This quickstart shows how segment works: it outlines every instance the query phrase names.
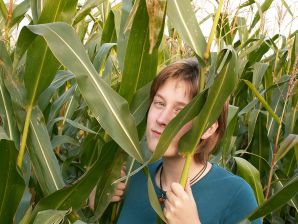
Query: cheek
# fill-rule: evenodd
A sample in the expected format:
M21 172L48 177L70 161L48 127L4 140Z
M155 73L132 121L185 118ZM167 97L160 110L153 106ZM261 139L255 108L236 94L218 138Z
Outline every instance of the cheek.
M191 121L187 123L180 129L180 130L177 134L175 138L177 142L179 141L182 136L190 130L192 126L192 122Z

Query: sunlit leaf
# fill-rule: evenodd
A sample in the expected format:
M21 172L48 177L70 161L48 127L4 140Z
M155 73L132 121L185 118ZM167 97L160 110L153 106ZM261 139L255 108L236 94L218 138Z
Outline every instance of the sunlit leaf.
M30 30L40 35L43 35L52 51L60 62L72 72L76 77L81 92L89 106L95 115L97 120L115 141L129 154L141 162L144 160L139 146L137 132L135 123L129 111L127 102L113 90L102 80L98 76L96 71L90 61L78 37L72 28L66 24L62 23L54 23L52 24L47 24L31 26L27 26Z
M264 197L263 190L260 179L260 174L258 170L250 163L246 160L242 158L238 157L234 157L235 160L237 164L237 168L238 174L246 180L250 185L254 191L258 204L261 205L264 203Z

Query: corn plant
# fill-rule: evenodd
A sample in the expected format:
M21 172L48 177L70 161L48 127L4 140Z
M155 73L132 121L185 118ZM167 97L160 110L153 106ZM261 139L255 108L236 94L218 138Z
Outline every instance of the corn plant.
M226 99L230 98L227 132L210 159L243 178L252 186L260 207L247 217L248 221L263 216L264 223L279 222L297 222L297 163L298 159L297 100L298 35L295 31L286 36L280 33L270 37L263 32L262 16L273 2L266 0L261 6L256 1L248 1L240 5L237 10L258 7L251 23L237 14L231 16L225 10L226 1L220 0L214 9L212 30L208 36L204 36L194 12L194 5L186 0L151 1L139 0L124 0L116 3L105 0L70 1L54 0L24 0L17 3L0 1L0 94L0 175L2 184L0 188L0 223L55 223L63 220L73 223L116 223L120 204L110 203L123 163L127 165L127 179L136 172L134 164L138 163L145 171L148 164L160 159L173 137L186 122L193 120L193 128L180 141L180 152L189 160L202 134L217 118ZM144 132L150 85L159 69L177 59L196 56L202 69L200 92L170 123L163 133L153 155L148 154L142 140ZM151 190L149 196L153 207L159 217L166 222L155 193ZM94 212L88 206L88 196L97 185ZM185 183L188 171L187 162L181 178L181 184ZM152 189L152 181L147 173L148 188ZM292 13L285 0L283 5L287 12ZM20 31L19 26L25 23Z

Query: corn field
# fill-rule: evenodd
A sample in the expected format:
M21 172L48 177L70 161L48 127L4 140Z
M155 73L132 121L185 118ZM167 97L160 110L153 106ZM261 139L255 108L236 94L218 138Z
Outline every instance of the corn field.
M212 0L213 9L202 19L195 13L205 9L188 0L126 0L120 1L98 0L34 0L0 1L0 223L116 223L121 203L110 203L117 182L121 181L120 174L122 164L126 164L127 176L124 181L129 182L129 177L140 170L135 168L137 162L143 167L161 158L172 138L187 121L198 116L199 112L207 109L213 113L200 114L201 129L205 130L219 115L218 107L226 102L222 97L212 98L204 104L198 102L212 91L221 95L230 95L228 126L224 137L211 157L211 161L244 178L254 191L259 207L242 222L246 223L261 216L264 223L298 223L298 168L298 121L297 117L298 101L298 30L268 32L265 19L266 12L279 2L279 22L287 15L291 17L293 26L296 17L292 7L295 3L288 0L242 1L233 11L229 11L230 0ZM150 84L160 69L180 58L197 57L203 73L201 81L203 91L191 101L192 107L184 107L180 116L173 119L161 136L160 143L153 154L148 153L143 139L149 100ZM94 211L88 207L88 196L97 185ZM164 219L159 203L151 203L159 218ZM207 34L201 28L206 20L212 21ZM155 192L148 192L153 202L156 197ZM216 85L218 80L222 80L223 86ZM153 182L148 181L149 188Z

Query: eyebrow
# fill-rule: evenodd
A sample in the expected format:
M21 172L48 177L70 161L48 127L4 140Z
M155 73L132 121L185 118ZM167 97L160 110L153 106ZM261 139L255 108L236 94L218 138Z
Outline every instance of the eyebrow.
M183 101L179 101L175 102L175 105L178 106L185 106L189 103L181 102ZM157 97L162 98L160 99L165 100L165 98L161 95L157 93L156 93L154 97L154 98Z

